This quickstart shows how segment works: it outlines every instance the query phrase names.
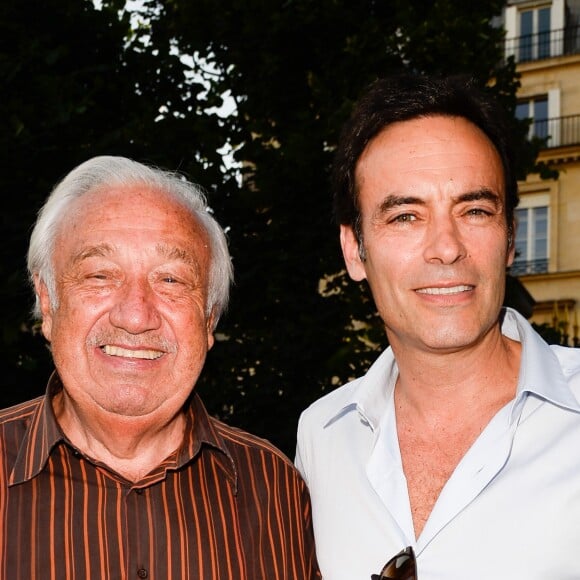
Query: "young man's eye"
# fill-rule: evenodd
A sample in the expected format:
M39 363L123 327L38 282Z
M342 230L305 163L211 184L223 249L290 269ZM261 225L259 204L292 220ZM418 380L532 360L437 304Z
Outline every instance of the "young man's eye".
M405 214L401 214L394 217L392 221L399 222L408 222L415 221L417 217L413 214L407 213Z
M473 208L467 211L468 215L481 216L486 216L491 215L491 212L485 209L481 208Z

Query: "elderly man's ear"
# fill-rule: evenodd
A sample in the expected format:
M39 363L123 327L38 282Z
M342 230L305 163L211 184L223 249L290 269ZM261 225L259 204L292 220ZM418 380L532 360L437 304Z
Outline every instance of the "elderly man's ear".
M36 274L34 277L34 284L36 296L39 301L42 317L42 322L41 326L44 337L50 342L51 338L52 320L52 308L48 289L44 281Z
M212 309L210 314L206 320L207 338L208 350L211 349L215 342L214 330L215 330L214 326L215 316L215 309Z

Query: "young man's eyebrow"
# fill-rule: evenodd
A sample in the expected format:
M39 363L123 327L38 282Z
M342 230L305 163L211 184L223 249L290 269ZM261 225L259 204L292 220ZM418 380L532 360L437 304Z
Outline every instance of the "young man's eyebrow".
M492 202L497 206L501 206L501 199L500 195L496 192L488 188L482 188L477 190L476 190L459 195L456 199L460 202L469 202L473 201L486 200Z
M407 196L391 194L386 197L383 200L379 205L375 213L377 215L384 213L394 208L406 205L425 205L425 201L423 199L413 196Z
M395 208L407 205L418 205L422 206L426 205L426 201L422 198L409 195L388 194L382 201L376 209L373 216L377 217ZM501 196L496 192L488 188L484 187L479 189L460 194L456 199L456 203L484 200L490 201L497 207L502 206Z

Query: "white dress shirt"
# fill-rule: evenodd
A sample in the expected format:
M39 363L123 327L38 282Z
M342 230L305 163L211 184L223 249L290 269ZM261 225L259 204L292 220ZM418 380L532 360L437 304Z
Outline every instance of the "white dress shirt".
M370 580L370 575L379 572L386 561L410 544L417 554L417 580L580 580L580 349L548 346L525 319L514 310L506 309L501 332L522 344L522 357L516 398L496 414L460 462L443 489L419 537L415 538L408 493L399 450L393 399L397 368L391 349L385 350L365 375L329 393L311 405L300 417L295 462L310 488L318 558L324 580Z

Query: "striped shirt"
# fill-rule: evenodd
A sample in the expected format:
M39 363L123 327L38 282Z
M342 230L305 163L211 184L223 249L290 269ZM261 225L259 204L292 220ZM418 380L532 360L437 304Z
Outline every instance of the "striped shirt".
M48 394L61 387L58 377L52 377L46 395L0 412L0 580L113 580L130 579L171 580L282 580L319 578L312 532L310 500L304 483L288 458L266 441L210 417L195 393L186 412L188 425L182 447L139 482L131 482L84 455L66 440L55 419Z

